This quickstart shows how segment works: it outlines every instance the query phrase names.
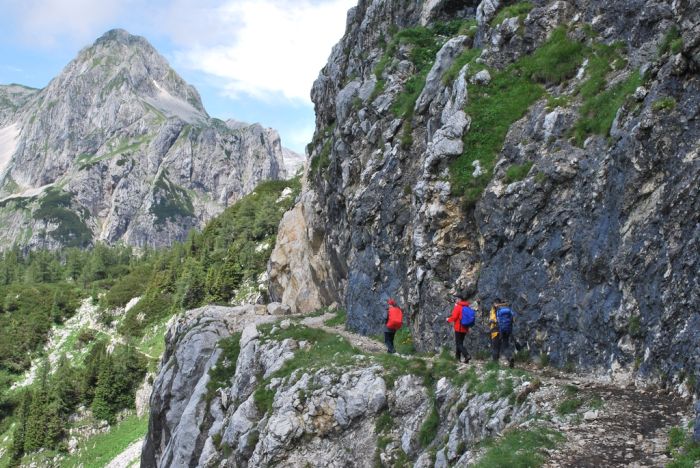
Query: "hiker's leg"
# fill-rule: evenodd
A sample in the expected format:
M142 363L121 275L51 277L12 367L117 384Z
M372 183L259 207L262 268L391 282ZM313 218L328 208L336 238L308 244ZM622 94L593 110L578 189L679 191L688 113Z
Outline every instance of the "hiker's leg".
M391 331L390 334L390 353L395 353L395 349L394 342L396 331Z
M459 350L461 354L465 361L465 362L469 362L470 358L464 345L464 341L466 334L467 333L458 333L459 337L458 342Z
M460 333L456 331L454 332L455 342L455 357L457 361L460 361L461 355Z
M384 342L388 352L391 352L393 345L393 336L392 332L388 331L384 331Z
M496 336L491 338L492 354L492 360L494 361L498 361L500 356L500 336L498 335Z
M510 367L514 367L514 359L513 352L511 344L511 340L512 338L510 333L504 333L502 337L503 346L503 350L504 354L508 361Z

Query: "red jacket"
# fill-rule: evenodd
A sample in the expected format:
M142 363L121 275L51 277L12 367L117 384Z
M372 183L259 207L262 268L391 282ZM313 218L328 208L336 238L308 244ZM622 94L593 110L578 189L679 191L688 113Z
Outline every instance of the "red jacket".
M446 321L454 323L454 329L456 332L467 333L469 332L469 328L461 326L462 307L471 305L468 301L458 301L454 307L451 316Z

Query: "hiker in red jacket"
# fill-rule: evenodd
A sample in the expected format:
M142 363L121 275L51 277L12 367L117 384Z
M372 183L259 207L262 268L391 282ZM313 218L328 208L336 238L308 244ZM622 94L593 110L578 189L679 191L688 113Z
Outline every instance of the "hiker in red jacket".
M395 301L390 297L387 302L389 306L384 318L385 320L385 328L384 335L388 353L395 353L394 340L395 333L401 328L403 316L402 310L398 307Z
M464 363L468 363L471 359L465 348L463 343L466 335L469 331L468 327L462 325L462 314L464 307L469 307L470 303L466 300L464 298L458 297L458 301L453 308L451 316L446 321L454 324L455 338L455 344L456 348L455 352L457 361L460 361L462 356L464 359Z

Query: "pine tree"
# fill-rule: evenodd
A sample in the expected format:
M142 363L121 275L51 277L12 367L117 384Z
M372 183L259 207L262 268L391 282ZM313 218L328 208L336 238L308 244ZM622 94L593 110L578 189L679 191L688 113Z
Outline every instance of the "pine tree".
M79 390L83 403L87 405L91 405L95 396L95 390L97 386L100 371L102 366L102 362L106 357L106 347L104 341L99 341L92 347L92 352L87 355L85 362L81 383L81 387Z
M24 453L30 453L39 450L45 446L46 423L46 412L48 400L47 395L48 365L44 364L41 369L41 377L38 384L38 388L33 392L25 430Z
M18 461L24 453L27 423L29 418L29 412L32 402L32 397L31 392L27 390L22 393L19 406L16 413L17 417L17 424L14 431L12 448L11 449L13 461Z
M190 309L199 306L205 297L206 291L203 274L201 267L195 260L191 258L187 260L182 278L180 282L180 304L183 309Z
M98 377L93 400L91 405L94 417L99 420L107 420L110 424L114 422L114 413L112 403L114 400L114 367L112 357L108 355L101 361L101 366Z

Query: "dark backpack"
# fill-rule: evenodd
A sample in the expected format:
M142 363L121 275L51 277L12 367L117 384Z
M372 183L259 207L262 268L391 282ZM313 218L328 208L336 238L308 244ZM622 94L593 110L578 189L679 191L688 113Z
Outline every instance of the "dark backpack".
M497 310L497 319L499 332L506 333L511 333L512 331L513 313L511 309L507 307L502 307Z
M468 306L462 306L462 311L461 316L460 323L462 327L472 327L475 323L476 315L476 311Z

